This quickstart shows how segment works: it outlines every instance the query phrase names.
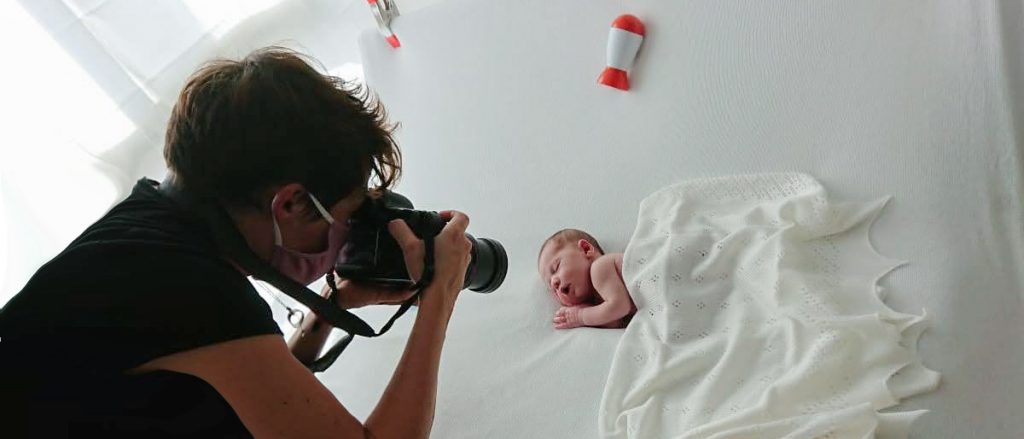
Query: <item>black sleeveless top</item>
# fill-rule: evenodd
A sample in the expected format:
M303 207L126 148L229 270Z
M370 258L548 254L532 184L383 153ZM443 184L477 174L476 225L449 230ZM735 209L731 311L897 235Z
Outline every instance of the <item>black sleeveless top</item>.
M282 334L268 307L243 275L218 256L207 226L159 192L155 180L140 179L129 196L88 229L55 258L38 270L24 288L0 312L0 437L246 437L250 435L226 401L207 382L190 375L164 371L129 376L124 372L155 358L224 341L265 334Z

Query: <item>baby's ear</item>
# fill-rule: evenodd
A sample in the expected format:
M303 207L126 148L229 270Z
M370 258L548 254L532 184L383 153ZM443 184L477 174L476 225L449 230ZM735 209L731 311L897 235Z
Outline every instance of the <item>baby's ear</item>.
M587 254L591 253L594 249L590 242L585 239L580 239L578 242L578 247L586 254Z

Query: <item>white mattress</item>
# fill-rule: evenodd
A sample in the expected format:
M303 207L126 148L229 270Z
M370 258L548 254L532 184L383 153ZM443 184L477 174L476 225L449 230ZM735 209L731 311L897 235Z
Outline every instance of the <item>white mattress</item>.
M472 216L471 233L501 240L511 259L505 286L490 296L464 292L453 318L442 362L434 436L442 438L595 438L598 405L619 331L592 329L557 331L550 325L555 306L536 276L535 262L540 241L559 228L573 226L593 232L607 249L621 252L632 232L640 199L663 185L695 177L771 171L802 171L817 177L836 199L863 200L889 194L895 198L873 228L872 239L882 254L911 262L882 280L894 309L916 313L926 308L935 323L919 345L926 365L944 376L939 391L907 401L901 408L933 410L916 424L912 438L1009 438L1024 433L1024 341L1021 161L1015 139L1021 106L1021 6L1017 3L887 0L806 2L682 1L453 0L400 17L393 27L404 45L394 51L372 30L360 36L367 80L402 127L398 137L405 153L405 177L399 189L422 208L459 208ZM366 417L379 397L401 352L412 318L406 318L389 334L377 340L357 340L322 379L357 416ZM624 93L594 83L603 66L609 23L623 11L638 15L647 24L647 37L632 76L634 90ZM378 319L381 311L363 312Z

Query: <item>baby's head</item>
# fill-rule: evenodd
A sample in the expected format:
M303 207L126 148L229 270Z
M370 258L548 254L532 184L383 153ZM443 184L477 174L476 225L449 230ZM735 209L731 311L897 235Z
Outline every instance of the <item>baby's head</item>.
M540 276L559 303L565 306L573 306L591 302L595 293L590 274L591 263L605 253L591 234L575 229L563 229L547 239L542 246L538 258L538 267Z

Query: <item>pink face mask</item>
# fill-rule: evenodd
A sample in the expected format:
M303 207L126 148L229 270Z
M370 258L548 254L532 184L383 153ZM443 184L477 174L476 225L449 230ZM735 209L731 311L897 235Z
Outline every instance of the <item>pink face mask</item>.
M286 276L306 286L332 270L347 236L348 227L337 223L315 197L310 193L310 198L322 217L330 224L327 249L318 253L304 253L286 248L282 245L282 236L276 218L272 213L274 232L274 246L269 263L274 268Z

